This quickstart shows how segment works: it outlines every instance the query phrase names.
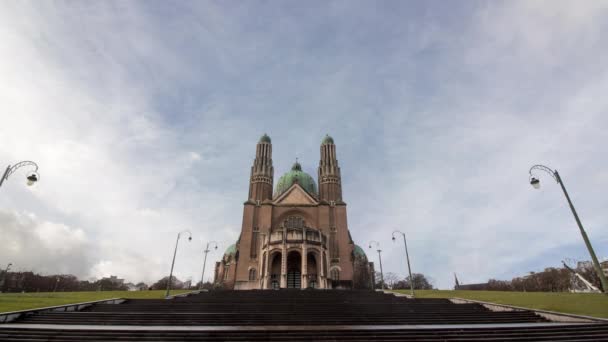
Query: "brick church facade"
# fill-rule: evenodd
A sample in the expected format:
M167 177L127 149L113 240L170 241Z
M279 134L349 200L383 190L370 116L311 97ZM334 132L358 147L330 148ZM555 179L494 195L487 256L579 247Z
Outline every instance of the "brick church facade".
M279 179L273 193L274 175L271 138L264 134L257 143L256 154L251 170L248 200L244 204L242 228L238 241L227 249L221 261L215 264L215 285L230 289L327 288L367 288L373 271L362 249L354 244L348 229L346 204L342 197L341 174L333 139L327 135L322 141L320 148L320 161L318 169L318 183L308 174L304 172L298 162Z

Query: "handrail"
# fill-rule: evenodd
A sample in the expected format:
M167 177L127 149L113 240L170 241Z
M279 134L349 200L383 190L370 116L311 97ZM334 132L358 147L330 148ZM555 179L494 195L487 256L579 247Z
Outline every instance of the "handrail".
M205 291L201 290L195 290L193 291L187 292L174 295L166 296L165 299L171 299L179 297L186 297L191 295L198 294Z
M497 311L488 306L493 306L506 309L514 310L520 310L531 311L540 315L550 320L555 321L571 321L575 320L588 321L602 322L604 323L608 322L608 319L604 318L582 315L573 314L539 309L515 306L511 305L488 302L461 298L453 297L449 298L452 302L457 303L457 301L467 302L479 304L486 306L489 310ZM564 320L560 320L561 317Z

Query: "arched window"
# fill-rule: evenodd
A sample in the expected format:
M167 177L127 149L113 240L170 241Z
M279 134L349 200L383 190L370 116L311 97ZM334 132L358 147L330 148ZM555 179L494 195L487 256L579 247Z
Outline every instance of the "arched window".
M231 267L227 266L226 266L224 270L224 280L227 280L229 275L229 268Z
M305 227L305 223L303 218L302 217L294 216L289 216L284 222L284 226L288 229L301 229Z
M249 271L249 281L253 281L256 280L256 269L252 268Z
M334 268L330 270L330 278L335 281L341 280L340 279L340 272L338 268Z

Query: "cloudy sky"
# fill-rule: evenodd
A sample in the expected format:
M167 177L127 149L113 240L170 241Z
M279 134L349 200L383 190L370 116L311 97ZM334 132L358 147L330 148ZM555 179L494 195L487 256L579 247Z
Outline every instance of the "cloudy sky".
M206 1L187 2L141 1L70 2L3 1L0 20L0 166L33 159L40 165L41 181L33 187L24 186L25 168L17 172L0 188L0 264L12 262L14 270L32 270L46 274L71 273L86 278L116 275L131 281L154 281L168 273L176 235L182 229L192 230L193 242L181 241L175 270L178 278L200 280L203 243L215 239L223 250L238 237L257 138L267 132L273 139L275 179L288 170L297 156L307 172L316 175L320 140L327 132L336 139L352 236L375 262L377 255L366 247L371 239L382 243L384 272L406 273L402 243L391 243L391 232L397 228L407 233L413 270L430 276L439 288L452 287L454 271L462 282L482 282L489 278L506 279L559 264L564 258L585 259L589 257L559 186L547 175L540 175L544 188L536 192L528 185L528 168L539 162L559 170L599 256L608 258L608 161L606 154L608 132L608 1L466 1L462 2L428 1ZM208 270L221 253L211 253Z

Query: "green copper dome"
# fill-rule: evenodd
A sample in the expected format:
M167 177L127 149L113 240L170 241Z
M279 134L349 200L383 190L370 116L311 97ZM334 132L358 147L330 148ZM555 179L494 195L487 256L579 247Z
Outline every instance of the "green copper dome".
M356 245L355 244L353 252L356 258L357 257L361 257L367 260L367 257L364 251L360 246Z
M269 136L266 133L260 138L259 143L271 143L271 140Z
M334 144L334 141L332 137L326 134L326 135L322 141L322 145L329 144Z
M226 250L224 254L224 256L232 255L236 255L237 250L236 245L237 244L231 244Z
M277 183L275 191L275 197L278 197L288 189L296 182L309 193L315 195L317 194L315 180L307 173L302 171L301 165L297 161L292 167L290 171L281 176Z

